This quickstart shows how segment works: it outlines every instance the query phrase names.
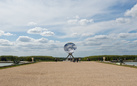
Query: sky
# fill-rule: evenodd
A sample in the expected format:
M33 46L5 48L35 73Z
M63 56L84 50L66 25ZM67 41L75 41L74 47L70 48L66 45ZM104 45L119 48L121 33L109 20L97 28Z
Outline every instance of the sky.
M40 55L44 56L65 57L68 55L64 50L64 45L69 42L73 42L77 47L77 48L73 54L76 57L81 57L97 55L137 55L137 0L0 0L0 55L6 55L25 56Z

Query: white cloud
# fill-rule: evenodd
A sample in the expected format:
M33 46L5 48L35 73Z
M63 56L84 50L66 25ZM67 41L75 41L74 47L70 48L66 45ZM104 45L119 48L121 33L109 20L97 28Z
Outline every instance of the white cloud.
M77 19L81 18L77 15L74 17Z
M48 43L49 40L45 38L40 38L42 39L38 39L38 42L43 43Z
M71 37L76 37L80 35L77 33L72 33Z
M74 20L69 20L67 21L69 25L70 24L77 24L78 20L76 19L72 19Z
M49 31L45 31L43 32L39 35L46 36L53 36L54 34L54 32Z
M136 24L137 20L132 18L117 18L114 20L104 21L92 23L92 24L81 26L81 25L72 26L61 29L62 32L69 36L71 32L72 33L77 32L79 34L87 33L91 32L95 34L101 33L105 34L110 33L114 34L112 33L119 33L124 32L122 33L127 33L133 30L136 30Z
M12 34L8 32L8 33L3 34L6 36L12 36L14 34Z
M4 39L0 39L0 46L13 46L15 44L13 43L8 40Z
M1 22L0 23L3 24L3 30L11 30L11 27L13 31L24 31L27 29L24 30L23 27L24 26L29 22L29 25L35 25L37 21L37 23L43 25L54 25L58 23L61 24L65 22L66 17L71 17L71 18L76 15L79 15L79 16L76 16L77 20L80 15L81 18L84 18L86 15L86 18L88 18L95 15L108 12L109 14L109 10L107 8L114 5L116 2L117 4L117 0L107 1L109 0L100 1L102 0L90 1L92 0L77 1L69 0L61 1L45 0L47 1L43 0L39 1L35 0L26 0L28 1L20 0L15 0L11 1L7 0L8 1L0 1L0 11L1 15L0 18ZM18 26L22 27L23 28L18 28ZM98 3L101 3L99 6ZM120 0L119 2L121 2ZM33 22L30 22L31 21Z
M110 54L115 55L115 54L117 55L121 55L126 54L124 55L133 54L137 53L135 51L137 50L136 45L136 43L137 41L133 39L137 39L136 33L117 33L119 34L115 34L101 35L97 35L93 37L90 37L86 39L82 42L80 43L82 44L84 44L82 45L86 47L86 46L89 48L85 48L85 49L89 50L86 52L91 51L93 52L89 53L93 55L97 53L98 55L101 54L112 55ZM82 48L84 49L84 47Z
M130 21L130 19L128 18L117 18L116 21L118 23L129 23Z
M81 25L69 26L64 28L60 30L61 32L66 34L67 38L68 37L73 33L78 33L80 35L84 33L90 33L88 32L95 33L93 34L99 33L103 31L106 32L104 31L110 30L117 27L117 25L115 21L104 21L106 22L102 21L104 22L100 22L87 25Z
M137 38L137 33L119 33L118 36L120 38L132 39Z
M86 37L94 35L94 33L84 33L83 32L82 37Z
M29 29L27 32L27 33L32 34L38 34L42 33L42 30L44 30L40 27L34 27L36 28Z
M36 27L35 28L29 29L27 32L27 33L32 34L39 34L43 36L53 36L54 34L54 32L52 32L46 29L47 28Z
M45 50L51 51L52 50L59 48L60 47L59 43L60 45L60 42L52 40L49 40L45 38L36 39L30 38L32 37L28 37L24 36L26 37L19 37L16 42L16 47L19 49L21 49L19 50L24 52L25 51L33 51L31 50L35 51L35 53L45 52Z
M79 24L82 25L84 25L89 24L94 22L93 19L87 20L89 19L81 19L80 21L79 19Z
M93 33L87 33L89 32L85 33L81 33L73 32L75 33L70 33L64 36L58 36L58 38L75 38L88 37L94 35Z
M34 22L30 22L29 21L28 26L34 26L38 24Z
M95 21L92 19L87 20L89 19L79 19L79 17L74 18L76 19L71 19L67 21L68 24L73 25L85 25L93 23Z
M108 39L108 36L106 35L98 35L93 38L97 39Z
M82 43L86 46L99 46L103 43L99 42L91 41L86 41L88 42L84 42Z
M118 36L121 38L127 38L129 35L129 33L120 33Z
M11 36L14 35L8 32L6 34L4 31L0 30L0 36L4 35L5 36Z
M96 35L93 37L89 37L85 39L82 43L84 46L93 46L99 48L102 46L112 46L109 44L113 44L114 39L116 35L112 35L111 34L107 35ZM96 50L97 50L97 49L96 48Z
M39 39L35 39L28 36L19 36L16 41L16 43L21 44L25 45L23 44L27 45L25 44L29 45L28 44L34 45L32 44L37 45L38 44L39 45L43 45L45 43L51 44L54 43L52 44L57 43L61 43L59 41L49 40L47 38L43 38L43 37Z
M84 46L93 46L99 49L103 49L104 50L103 48L107 49L107 48L111 47L113 50L113 47L116 51L116 49L120 49L120 47L123 48L128 47L130 48L131 45L131 47L137 45L135 43L137 42L133 39L137 39L137 33L117 33L119 34L115 34L101 35L97 35L93 37L90 37L84 40L82 43ZM127 49L129 48L125 48Z
M79 34L75 32L74 33L70 33L66 35L62 36L55 36L58 38L64 38L62 39L67 38L75 38L80 37L80 34Z
M91 41L92 42L93 41L106 43L107 41L108 43L114 41L116 41L114 42L125 40L122 42L125 42L129 40L129 39L132 40L137 39L137 33L117 33L119 34L115 34L101 35L96 35L93 37L89 37L86 39L85 40L86 42ZM110 43L110 44L111 44L112 43Z
M108 39L110 38L106 35L96 35L96 36L85 39L88 41L97 40L101 40Z
M114 20L103 21L99 22L95 22L91 24L87 25L83 25L86 23L84 22L82 26L81 26L77 24L74 26L75 25L68 27L67 26L64 30L64 27L61 31L66 34L66 37L69 37L70 36L71 38L70 33L72 33L77 32L79 35L84 33L88 33L91 32L96 34L101 33L105 34L110 33L108 34L112 33L111 34L115 33L119 33L124 32L122 33L127 33L131 31L136 30L136 24L137 20L135 18L125 17L124 18L124 14L123 17L114 19ZM74 23L78 23L80 20L80 18L74 20L78 20ZM135 11L136 8L134 7L137 7L137 5L136 5L133 7L136 14L137 11ZM90 18L89 20L87 19L83 20L86 21L88 20L89 22Z
M0 36L4 35L4 31L1 31L0 29Z
M55 41L53 40L49 40L49 43L55 43Z
M132 41L136 43L137 43L137 40Z
M30 37L26 36L19 36L17 40L17 41L22 42L33 42L34 39Z
M125 16L129 16L136 17L137 19L137 4L135 5L133 6L135 7L133 7L129 10L126 11Z

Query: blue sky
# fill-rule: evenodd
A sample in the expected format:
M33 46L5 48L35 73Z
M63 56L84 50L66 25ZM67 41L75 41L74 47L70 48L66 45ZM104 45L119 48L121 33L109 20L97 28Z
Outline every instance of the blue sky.
M75 43L77 47L77 50L75 50L74 56L79 57L89 56L94 55L137 55L137 26L136 28L137 22L137 0L0 0L0 55L13 55L20 56L41 55L45 55L59 57L66 57L67 55L63 48L66 43L71 42Z

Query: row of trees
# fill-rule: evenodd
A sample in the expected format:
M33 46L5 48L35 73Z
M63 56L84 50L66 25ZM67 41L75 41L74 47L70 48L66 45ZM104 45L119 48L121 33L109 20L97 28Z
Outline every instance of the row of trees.
M0 61L18 61L16 60L23 61L32 61L32 58L34 58L34 61L54 61L56 59L54 57L50 56L20 56L22 57L14 56L0 56Z
M67 58L57 58L50 56L23 56L19 57L17 56L0 56L0 61L18 61L16 60L23 61L32 61L32 58L34 58L34 61L53 61L57 60L58 61L62 61L66 59ZM104 60L109 61L121 59L126 60L135 60L136 59L137 61L137 55L100 55L98 56L90 56L82 58L80 59L83 61L87 61L87 59L93 61L103 60L103 57L107 58Z
M121 60L133 60L137 59L137 55L100 55L98 56L90 56L82 58L83 61L87 61L87 59L89 59L93 61L103 60L103 57L107 58L104 60L108 61L117 60L123 59Z

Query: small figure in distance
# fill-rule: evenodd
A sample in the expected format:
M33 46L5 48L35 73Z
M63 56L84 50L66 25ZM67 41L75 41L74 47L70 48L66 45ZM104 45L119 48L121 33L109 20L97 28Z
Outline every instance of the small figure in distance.
M55 58L56 63L57 62L57 58Z
M90 61L89 57L88 59L87 57L87 61Z
M81 58L79 58L79 63L81 60Z
M118 57L117 59L117 63L119 61Z
M72 58L70 58L71 63L72 62Z
M123 59L120 59L120 65L122 65L123 61Z
M87 58L87 61L89 61L89 58Z
M79 59L79 58L76 59L78 63Z
M73 59L73 62L75 62L75 59Z

